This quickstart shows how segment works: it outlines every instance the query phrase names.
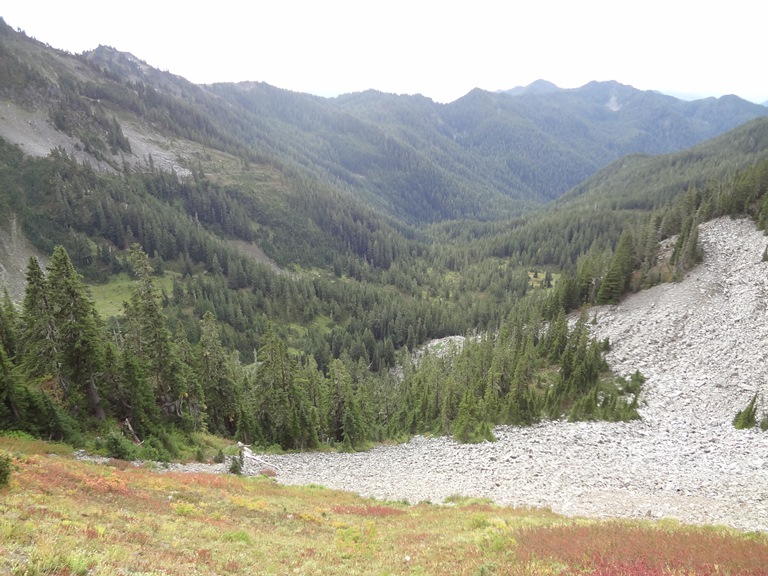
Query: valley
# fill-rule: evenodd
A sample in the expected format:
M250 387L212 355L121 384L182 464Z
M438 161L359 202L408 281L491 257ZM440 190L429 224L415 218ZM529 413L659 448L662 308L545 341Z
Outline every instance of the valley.
M684 523L726 525L749 531L768 531L768 435L757 430L734 430L732 420L756 392L762 400L768 395L764 369L768 338L764 315L768 277L768 264L760 259L768 239L748 221L725 218L702 224L700 238L706 259L681 282L658 286L628 297L616 306L593 307L589 313L597 318L593 333L612 342L607 362L619 373L639 368L646 377L640 421L623 423L550 421L531 427L496 427L497 442L465 445L448 438L417 437L406 443L379 447L360 453L256 454L259 459L249 463L249 470L257 473L272 466L280 484L318 484L388 501L440 502L452 495L487 499L515 507L548 508L560 514L606 518L675 518Z
M0 20L0 517L0 572L16 576L130 574L323 574L768 575L768 351L768 108L734 96L686 101L612 81L596 81L564 90L544 80L508 91L471 90L451 103L369 90L325 98L250 81L199 85L106 45L74 55L30 37Z
M599 495L558 484L565 462L539 473L539 448L580 429L558 454L585 470L584 485L595 475L589 462L620 462L628 456L607 430L625 430L634 455L661 446L670 453L608 476L600 489L647 492L659 487L656 460L676 462L680 436L660 437L661 430L711 439L761 388L762 345L766 290L760 278L761 231L768 226L768 109L731 95L688 102L607 80L565 90L544 82L504 93L475 89L451 103L370 91L323 99L255 82L197 85L105 45L77 56L54 49L0 22L0 279L8 293L0 306L0 357L6 374L0 389L0 426L124 456L171 460L202 449L195 435L206 431L272 451L332 450L330 454L269 456L289 462L329 458L324 470L375 454L468 442L469 470L505 470L500 478L441 468L446 484L427 500L468 489L505 503L551 506L566 511L583 503L602 513ZM463 349L412 362L411 352L433 339L467 335ZM421 500L400 485L422 487L407 477L370 493ZM670 484L676 493L699 494L709 483L693 479ZM282 480L308 481L315 473L285 464ZM667 515L660 505L632 505L621 514ZM728 470L689 437L705 467ZM534 491L515 500L516 474ZM118 423L133 422L133 446ZM768 457L759 445L750 466ZM680 468L698 471L693 461L679 460ZM734 475L760 474L762 464ZM753 237L747 251L733 242Z

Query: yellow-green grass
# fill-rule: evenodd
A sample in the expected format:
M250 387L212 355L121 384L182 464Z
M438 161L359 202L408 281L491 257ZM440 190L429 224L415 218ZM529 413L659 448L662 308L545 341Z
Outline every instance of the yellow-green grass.
M565 518L544 510L523 510L496 506L488 501L454 497L449 505L385 503L315 486L285 487L267 477L245 478L226 475L163 473L116 460L107 465L73 460L57 448L51 456L43 443L0 437L0 452L12 453L15 467L9 485L0 491L0 575L207 574L500 574L527 575L538 574L766 574L768 541L764 535L746 534L722 528L691 528L672 522L602 521Z
M544 270L538 269L535 271L529 270L528 273L529 281L532 287L537 288L543 287L544 279L545 281L546 271ZM554 287L561 276L561 274L557 273L552 273L552 287Z
M132 292L135 289L137 280L131 278L126 274L121 274L114 277L107 283L94 285L90 285L89 289L93 298L96 309L100 316L105 319L115 316L120 316L123 312L123 304L130 300ZM153 279L156 288L168 292L172 291L172 273L166 273L164 276Z

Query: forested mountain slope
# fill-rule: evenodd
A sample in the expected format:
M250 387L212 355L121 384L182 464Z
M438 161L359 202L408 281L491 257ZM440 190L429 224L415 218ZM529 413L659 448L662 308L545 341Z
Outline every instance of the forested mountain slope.
M211 156L212 149L232 155L244 166L271 167L298 178L288 186L289 191L306 196L308 186L319 189L323 196L340 193L374 207L378 212L411 224L465 218L496 219L518 215L563 193L609 163L629 153L657 154L686 148L768 112L764 107L733 97L688 102L612 82L594 82L574 90L527 91L515 96L475 90L453 103L442 105L420 96L398 96L371 91L328 99L283 90L258 82L198 86L168 72L162 72L128 54L103 46L77 57L58 52L2 26L3 100L30 113L43 112L36 121L52 125L59 134L28 124L27 139L44 134L54 148L64 133L96 162L120 169L124 161L146 165L150 152L185 174L199 166L207 172L222 171L221 178L230 179L237 166ZM25 123L15 122L14 130L0 129L12 142Z
M77 57L51 48L3 24L0 28L0 94L4 107L0 120L0 136L21 148L3 145L0 198L7 230L15 213L17 225L45 256L58 244L65 246L82 272L97 281L128 268L121 253L137 240L155 260L185 274L221 272L231 289L251 287L259 274L251 255L263 252L282 268L310 269L378 289L380 302L405 296L420 304L424 328L414 327L414 340L499 322L508 294L521 295L529 282L518 266L573 267L581 253L613 250L625 223L672 200L677 192L708 179L726 179L763 156L765 126L759 120L676 156L627 156L562 198L556 210L540 207L604 164L628 152L651 154L689 144L767 111L734 97L687 102L611 82L596 82L568 91L544 83L505 95L475 90L451 104L441 105L423 97L366 92L326 99L254 83L199 86L105 46ZM305 287L298 289L307 320L317 313L337 319L346 315L309 303L328 299ZM440 296L451 320L426 321ZM663 183L661 193L645 180L643 169ZM662 164L677 168L680 175L666 177ZM289 290L269 295L285 301ZM458 320L446 301L457 303ZM401 328L395 345L407 340ZM536 208L536 217L522 218Z
M577 199L579 203L587 204L596 200L610 198L613 208L641 208L648 209L666 204L687 187L704 187L709 183L726 181L738 172L763 160L768 157L768 119L761 118L746 123L731 131L683 151L668 154L662 157L636 154L629 155L598 172L559 198L561 203L568 204Z
M578 89L528 92L513 97L476 90L445 107L445 116L457 132L457 139L467 147L481 152L499 168L506 167L512 174L523 175L523 180L544 199L554 199L609 163L631 153L659 154L686 148L763 114L762 107L749 103L744 107L740 98L732 97L686 102L650 91L642 91L614 82L592 82Z
M552 203L523 219L518 219L505 226L485 225L474 235L479 239L464 244L464 249L476 259L488 254L508 258L525 265L548 264L564 268L575 266L579 256L588 252L608 250L615 246L625 224L641 222L652 212L662 219L666 210L681 193L691 190L717 189L724 193L731 189L733 178L740 172L768 160L768 119L756 119L722 135L683 151L654 156L629 155L611 164ZM654 232L662 239L679 231L680 217L680 213L674 218L667 218L665 228L658 221ZM457 228L447 224L437 229L452 232Z
M10 296L2 299L0 318L5 381L3 420L38 434L64 436L100 426L103 418L134 421L138 434L162 439L169 430L189 433L203 429L256 442L303 449L323 442L355 449L371 441L422 432L453 434L466 441L487 438L494 423L528 424L548 418L625 420L636 417L639 380L628 383L608 373L603 357L609 343L589 339L585 317L570 330L564 313L585 304L618 301L626 292L680 276L698 260L697 224L713 216L750 214L764 227L768 218L764 163L767 121L758 119L687 151L647 157L648 174L663 173L669 164L681 170L660 193L643 181L640 169L605 188L561 195L572 185L625 152L671 150L767 111L735 98L687 103L613 83L593 83L577 90L546 89L515 95L475 91L446 106L422 97L365 92L326 99L254 83L199 86L105 46L79 56L57 51L0 23L0 227L11 240L22 234L38 253L22 271L18 259L0 262L25 289L21 311ZM430 339L459 334L472 336L454 358L408 366L411 352ZM115 290L117 304L100 315L82 278L96 291ZM658 242L675 234L679 238L669 262L659 257ZM619 173L632 157L606 168L604 174ZM716 181L699 190L701 168Z
M224 97L271 117L317 139L314 144L322 147L321 164L336 161L336 174L352 184L363 176L365 188L372 186L375 196L402 194L390 200L391 210L410 221L476 217L501 217L521 213L500 202L496 194L532 205L554 199L610 162L630 153L658 154L686 148L766 113L765 108L734 97L689 102L611 82L593 82L579 89L519 95L495 94L477 89L451 104L441 105L421 96L398 96L371 91L341 96L327 101L283 91L261 84L221 85L210 87Z

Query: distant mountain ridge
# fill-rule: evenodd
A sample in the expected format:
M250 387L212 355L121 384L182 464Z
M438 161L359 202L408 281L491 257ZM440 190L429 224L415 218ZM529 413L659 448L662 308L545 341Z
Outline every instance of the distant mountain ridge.
M23 63L28 70L41 72L24 90L38 90L40 107L80 144L79 158L91 133L95 139L109 127L103 117L99 127L84 109L97 103L107 118L113 113L124 133L146 134L145 149L162 139L214 149L254 162L302 172L406 225L461 219L501 219L519 216L558 197L616 159L632 153L659 154L688 148L756 117L768 115L767 108L733 96L689 102L613 82L593 82L576 89L561 89L544 79L506 93L493 93L477 89L447 105L419 96L399 96L372 91L344 95L330 99L284 90L259 82L196 85L172 73L160 71L132 55L104 45L76 57L44 47L4 26L1 59ZM167 162L187 173L199 163L183 144ZM0 92L1 99L19 102L10 81ZM115 166L120 166L119 154L113 154ZM98 162L108 159L102 152Z
M687 148L754 118L766 115L764 108L736 97L711 98L693 102L686 102L651 91L641 91L616 82L591 82L577 89L553 90L545 84L536 84L545 91L524 92L513 96L475 90L445 108L446 114L458 132L458 140L473 150L482 150L484 158L499 168L502 162L512 173L525 175L525 181L547 199L555 198L611 162L631 153L660 154ZM501 155L498 149L515 150L514 154Z
M298 126L324 140L339 157L339 165L349 173L348 180L362 174L370 184L379 182L391 192L395 190L377 170L392 165L393 148L383 148L374 132L381 129L398 140L389 144L405 145L397 154L416 154L439 173L449 172L451 176L440 186L455 202L467 187L485 191L485 201L503 209L493 213L511 215L506 205L509 198L538 205L555 198L607 164L629 153L659 154L683 149L766 113L764 108L734 97L689 102L611 82L592 82L581 88L565 91L540 82L535 92L511 96L476 89L452 103L443 105L419 96L398 96L371 91L345 95L325 101L298 94L285 95L280 89L249 83L245 93L235 85L211 86L225 99L237 98L239 104L263 111L267 108L277 121L297 127L297 114L303 114ZM369 133L356 135L350 125L344 139L331 132L342 120L333 117L334 112L344 112L368 124ZM307 109L301 111L301 99L323 118L314 125L308 124ZM269 98L290 99L292 106L269 104ZM450 217L477 216L471 212L444 215ZM358 141L353 150L347 146ZM362 159L359 150L367 150Z
M759 118L743 124L733 130L686 150L658 156L636 154L627 156L602 169L561 197L556 204L564 206L586 204L597 199L610 197L616 206L630 205L650 208L669 202L679 193L690 187L704 188L710 182L725 181L731 175L768 159L768 118Z
M503 93L511 95L534 94L542 94L561 91L562 89L553 83L543 79L539 79L525 86L517 86L511 89L498 91L498 93Z
M513 88L497 90L496 93L516 96L526 94L543 94L573 90L582 90L585 86L570 88L562 88L547 80L543 79L538 79L527 85L518 85ZM715 96L705 93L686 92L663 90L649 90L660 95L666 95L685 102L690 102L707 99L736 96L737 98L746 100L764 106L768 106L768 101L762 102L758 102L744 98L736 94L726 94L719 96ZM617 83L614 81L594 81L587 84L596 83Z

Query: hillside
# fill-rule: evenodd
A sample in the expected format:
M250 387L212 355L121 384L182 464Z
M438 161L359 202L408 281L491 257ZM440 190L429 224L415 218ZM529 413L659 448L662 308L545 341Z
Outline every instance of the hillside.
M468 443L492 438L494 424L530 425L557 419L623 421L636 420L641 378L626 380L611 372L604 358L609 342L589 337L586 314L569 330L567 312L682 276L699 258L697 224L720 215L751 215L763 229L768 222L767 110L733 97L687 102L611 82L595 82L570 91L542 84L514 95L476 90L445 106L422 97L366 92L325 99L252 82L200 86L106 46L74 57L1 25L0 34L0 265L15 299L27 288L20 307L4 296L0 305L1 426L87 446L112 437L114 452L172 459L197 442L192 434L203 430L266 447L360 449L417 434L451 435ZM411 352L432 338L479 334L454 356L411 363ZM679 235L669 260L658 257L658 242ZM584 189L566 189L592 174ZM657 154L696 142L695 148ZM117 425L132 422L130 435Z
M199 86L104 45L77 57L55 50L2 25L0 52L4 108L0 136L31 154L44 154L56 145L102 169L120 170L125 164L146 168L151 158L155 167L185 175L200 167L217 181L252 186L255 180L242 178L244 165L284 179L291 175L285 191L305 200L308 184L322 195L341 194L407 224L459 219L498 219L516 216L559 196L607 164L629 153L658 154L687 148L766 113L766 108L734 97L688 102L612 82L593 82L577 89L526 90L517 95L476 90L445 106L419 96L398 96L371 91L328 99L292 92L256 82Z
M453 496L449 506L376 501L320 487L285 487L263 475L243 479L231 475L185 474L113 460L104 465L73 460L67 446L0 436L0 449L14 454L14 469L9 486L0 489L3 524L0 533L0 571L4 574L75 574L93 576L124 574L161 574L169 576L224 574L380 575L385 574L475 575L480 574L647 575L675 574L765 576L768 559L768 540L763 533L746 534L725 528L681 526L673 522L628 521L624 522L564 518L546 510L514 509L496 506L485 500Z
M0 226L0 287L6 288L14 300L19 301L23 298L25 278L24 271L30 256L40 257L39 252L29 242L20 229L18 221L12 218ZM41 257L42 262L46 261L46 257Z
M0 207L21 211L19 225L44 258L57 243L81 252L87 237L92 250L123 250L135 240L177 270L186 251L192 263L212 272L211 248L191 252L178 244L180 220L195 220L205 228L206 242L222 242L246 255L262 252L282 269L311 269L380 284L404 285L413 280L431 294L453 290L435 281L445 266L477 278L487 274L457 262L487 263L488 258L510 259L518 265L569 267L592 245L612 249L628 216L614 209L651 210L671 200L677 192L711 179L727 178L764 156L764 124L754 123L752 136L741 127L699 147L659 158L657 154L688 147L765 113L767 109L733 97L688 102L612 82L594 82L577 89L563 90L543 82L509 94L476 90L445 106L419 96L399 96L371 91L328 99L286 91L258 82L198 86L105 45L78 57L55 50L3 25L0 30L0 138L17 145L27 158L45 156L53 148L66 152L67 159L100 172L100 190L113 190L125 169L142 178L122 179L121 194L132 211L153 215L149 232L135 218L117 217L118 200L80 198L72 187L84 183L57 176L70 168L49 164L49 188L57 180L67 193L57 201L80 206L65 226L59 214L70 209L31 199L31 174L19 180L21 158L14 158L6 169L11 179L0 192ZM87 257L76 263L89 279L102 282L108 275ZM228 279L231 255L219 250L216 258ZM151 231L172 228L177 247ZM552 212L549 201L561 197L563 210ZM478 287L470 302L493 288L487 284ZM106 210L109 225L92 223ZM483 323L497 321L499 316L484 314ZM475 327L458 324L451 327L460 332ZM386 273L397 260L398 276ZM180 203L191 184L194 194ZM39 223L53 220L53 231ZM483 246L467 246L464 237ZM569 218L576 208L581 218ZM667 161L676 173L663 168Z
M556 198L604 166L628 154L639 153L656 155L686 148L763 114L765 109L755 103L743 108L737 97L686 102L651 91L643 91L615 82L592 82L580 88L564 90L529 90L517 95L496 94L475 90L453 103L446 105L446 119L459 133L459 141L481 152L498 167L503 164L515 174L524 174L526 182L547 200ZM727 119L737 120L727 128L722 122Z
M755 119L719 136L683 151L652 156L635 154L624 157L601 170L557 199L524 218L514 220L505 226L497 226L491 223L473 226L471 236L464 237L460 226L444 225L435 227L435 236L445 233L448 238L459 237L463 238L462 249L473 258L480 259L492 255L530 266L555 266L562 269L575 269L580 256L614 249L623 228L629 227L639 228L648 218L661 219L654 224L655 241L680 231L674 227L683 219L692 215L689 206L681 202L683 193L725 195L731 194L740 173L758 166L768 159L768 119ZM669 208L676 203L680 204L672 217ZM665 229L671 222L678 222L669 230Z
M247 254L262 250L281 267L325 268L359 278L365 265L387 269L395 258L409 269L411 256L446 239L423 235L423 223L443 222L455 229L475 220L495 221L503 229L510 218L522 216L560 196L608 164L628 154L653 155L686 148L767 113L765 108L733 97L688 102L612 82L593 82L577 89L563 90L542 81L522 90L493 94L478 89L445 106L419 96L399 96L371 91L329 99L291 92L257 82L200 86L105 45L78 56L60 52L3 25L0 30L0 137L29 156L45 156L53 148L66 152L68 159L109 174L162 172L186 182L193 178L204 196L213 185L217 206L206 206L203 197L180 205L172 201L184 186L162 192L167 217L200 219L213 238L233 242ZM158 244L131 225L133 237L93 230L83 220L67 222L67 230L84 233L97 247L106 239L108 246L123 250L134 238L152 253ZM30 238L44 257L57 242L75 250L76 241L63 242L60 233L56 239ZM637 184L626 187L622 194L648 206L648 193L638 175ZM52 217L44 208L26 205L32 213L22 220L22 230L42 229L24 222ZM147 206L141 188L131 190L130 205L156 213L158 206ZM717 161L732 171L752 160L746 153L735 162L730 155ZM5 186L4 195L25 195L25 182ZM543 257L530 265L568 265L565 259ZM178 261L182 254L170 248L157 250L164 260ZM528 249L517 239L517 246L492 252L501 257ZM145 182L143 188L157 196L157 185ZM600 192L601 198L616 194L614 188ZM479 233L493 236L497 227Z
M625 298L620 305L594 308L589 312L596 317L595 335L610 338L609 364L621 374L640 369L647 378L640 420L628 424L551 422L531 428L505 427L496 430L497 442L462 446L448 438L416 438L407 444L380 447L362 454L302 454L261 457L278 471L277 480L289 484L321 484L387 500L440 501L452 494L490 498L497 502L517 506L549 507L559 513L605 517L673 517L687 523L724 524L761 532L768 528L768 436L755 430L735 430L730 422L756 392L764 399L768 391L764 378L768 332L764 321L768 263L760 261L768 239L747 220L718 219L701 226L700 236L706 260L681 282L659 286Z
M609 198L613 208L633 208L648 209L666 204L678 194L688 188L703 188L712 183L726 181L741 170L765 160L768 156L768 119L761 118L746 123L731 131L683 151L657 156L634 154L626 157L601 170L562 196L558 201L564 205L571 206L581 204L586 205Z

